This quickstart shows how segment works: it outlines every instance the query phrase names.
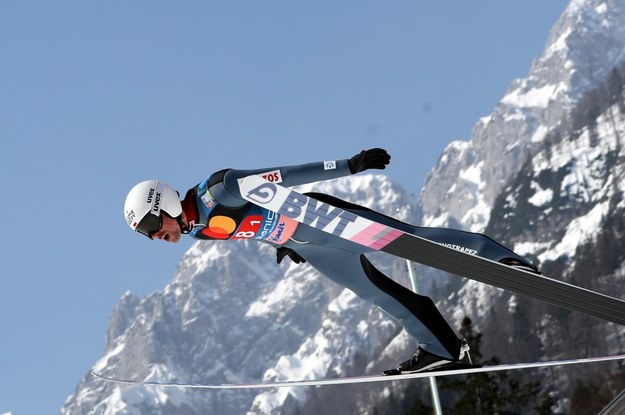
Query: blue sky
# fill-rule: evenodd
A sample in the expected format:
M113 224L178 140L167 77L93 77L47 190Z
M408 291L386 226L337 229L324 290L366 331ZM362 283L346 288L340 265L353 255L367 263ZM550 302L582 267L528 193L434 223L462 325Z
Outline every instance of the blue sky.
M187 239L176 246L154 243L130 232L121 213L126 192L137 182L155 176L183 190L223 167L252 168L349 157L366 147L385 146L394 157L387 176L418 194L426 175L450 140L467 139L478 118L490 113L513 79L527 76L533 59L541 54L549 31L568 3L562 0L478 0L470 2L400 0L386 1L183 1L46 1L0 2L0 183L3 194L0 210L4 237L0 251L0 413L13 410L16 415L55 413L102 352L108 319L117 300L128 289L141 296L160 289L174 276L178 259L191 244Z

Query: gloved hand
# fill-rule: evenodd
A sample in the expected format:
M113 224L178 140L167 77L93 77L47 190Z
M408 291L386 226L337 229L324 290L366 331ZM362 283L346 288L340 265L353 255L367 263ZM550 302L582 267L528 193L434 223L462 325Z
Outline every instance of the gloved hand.
M358 173L368 169L385 169L390 162L391 157L386 150L379 148L372 148L374 149L364 150L354 156L349 161L349 167L352 174Z
M297 264L306 262L307 261L293 250L289 248L285 247L280 247L278 248L277 249L277 263L280 264L284 258L284 257L288 255L291 260Z

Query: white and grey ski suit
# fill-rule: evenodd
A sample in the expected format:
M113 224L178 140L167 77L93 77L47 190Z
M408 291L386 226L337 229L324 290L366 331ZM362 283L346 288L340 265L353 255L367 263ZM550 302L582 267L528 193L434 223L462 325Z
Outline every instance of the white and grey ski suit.
M349 159L251 170L226 169L215 173L198 185L188 191L183 202L183 208L191 226L190 234L197 239L254 239L274 245L279 249L290 249L328 278L340 285L349 289L366 301L378 306L402 325L406 331L418 341L420 347L435 355L456 360L459 354L459 341L454 331L445 320L429 297L417 294L387 277L374 267L365 256L371 249L311 227L296 223L291 219L258 207L244 200L239 191L238 179L251 175L259 175L287 187L351 175ZM418 227L404 223L369 209L324 194L314 193L309 196L380 223L441 243L457 246L495 261L516 261L531 266L528 261L484 235L451 229Z

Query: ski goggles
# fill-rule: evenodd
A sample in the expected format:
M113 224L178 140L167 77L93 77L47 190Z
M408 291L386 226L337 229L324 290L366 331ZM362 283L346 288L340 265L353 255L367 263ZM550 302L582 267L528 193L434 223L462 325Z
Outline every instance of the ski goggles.
M162 219L161 215L156 215L148 213L139 223L135 229L138 232L142 234L151 239L153 239L153 235L158 232L161 228L162 224Z

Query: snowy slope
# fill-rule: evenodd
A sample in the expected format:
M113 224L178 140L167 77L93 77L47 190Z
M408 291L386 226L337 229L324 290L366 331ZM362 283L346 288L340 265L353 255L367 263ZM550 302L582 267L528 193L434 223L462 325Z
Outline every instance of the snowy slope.
M491 115L477 122L470 141L450 143L429 176L420 199L425 224L454 226L485 232L538 263L545 274L624 299L623 285L625 272L625 230L623 205L624 161L622 142L625 131L625 96L623 84L625 77L625 1L572 1L552 30L543 55L535 61L527 79L515 80ZM623 328L551 306L468 280L440 304L457 323L468 314L484 334L483 354L500 356L504 361L513 361L616 353L624 349ZM590 366L575 371L555 370L540 377L557 388L564 414L576 379L603 385L616 394L621 387L610 378L608 369Z
M621 143L625 137L625 107L622 102L610 105L590 124L574 130L565 125L551 133L545 140L540 150L535 153L502 191L494 203L486 232L504 241L518 253L532 258L545 273L596 290L620 297L624 297L622 289L625 256L622 250L622 219L625 208L623 197L625 189L625 152ZM516 299L507 293L470 282L464 286L459 295L463 309L485 315L496 299L502 296L511 304L516 304ZM611 353L619 350L621 344L605 342L598 352ZM478 290L489 292L490 301L481 303L470 298L485 298L472 295ZM552 314L561 313L556 309L541 308ZM549 344L543 344L542 349L549 350ZM601 324L596 320L593 325ZM573 316L576 320L582 316Z
M530 256L546 271L552 271L555 275L575 273L575 255L582 245L593 243L620 204L614 205L623 184L617 165L621 162L621 138L623 133L622 98L609 102L609 87L614 69L621 67L625 57L625 1L580 0L571 2L552 30L542 56L535 61L527 78L514 81L491 115L477 122L470 141L450 143L429 176L420 199L426 225L449 225L488 233L522 254ZM499 290L469 281L447 303L458 320L464 315L486 316L496 303L508 310L518 306L517 299Z
M475 126L469 142L452 142L443 153L438 163L429 175L423 190L421 199L425 224L459 226L477 231L483 230L488 222L492 203L508 180L517 173L528 154L539 146L548 132L557 126L580 98L589 90L607 77L611 69L625 57L625 0L578 0L571 2L550 33L542 56L535 61L527 78L515 80L491 115L482 118Z
M624 170L625 155L622 144L625 132L625 66L622 28L625 21L622 2L573 2L551 35L554 44L546 46L546 58L565 51L568 58L560 68L565 83L539 86L520 92L514 85L496 110L534 107L550 102L544 113L554 113L553 103L564 90L568 98L561 105L562 114L556 123L537 122L535 117L508 116L507 122L533 134L525 136L524 157L517 161L506 151L501 158L504 164L517 166L497 182L492 179L494 172L482 177L489 162L476 156L475 144L483 145L481 134L489 129L494 119L482 120L471 142L453 144L442 158L442 163L459 153L461 159L472 158L459 175L472 189L473 204L468 206L461 217L445 212L439 215L430 213L426 220L441 223L454 221L468 228L482 230L538 263L545 274L625 299L623 284L625 276ZM473 282L467 282L444 303L454 311L457 322L464 315L479 316L479 326L488 341L483 349L508 361L534 360L537 356L554 358L570 356L611 354L624 350L624 328L534 301ZM606 368L584 366L573 372L565 369L552 371L546 379L559 389L562 408L566 408L576 379L602 384L609 393L617 393L624 385L615 382ZM500 130L500 139L510 152L521 144L514 135L505 136L505 127ZM461 204L467 198L448 191L446 202L453 206L455 197ZM515 86L532 84L534 72L528 80L517 82ZM496 185L499 191L489 199L488 190ZM465 183L453 183L456 189L467 188ZM575 21L576 27L566 26ZM617 26L616 17L622 20Z

